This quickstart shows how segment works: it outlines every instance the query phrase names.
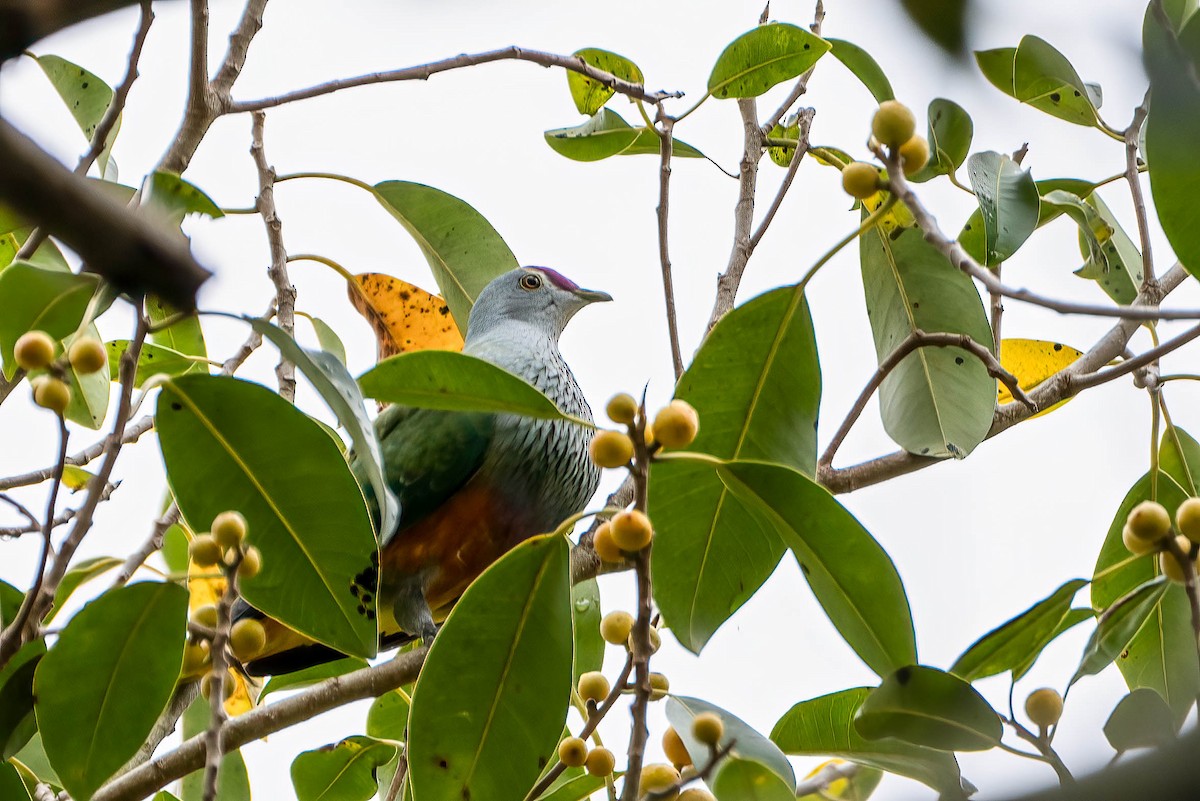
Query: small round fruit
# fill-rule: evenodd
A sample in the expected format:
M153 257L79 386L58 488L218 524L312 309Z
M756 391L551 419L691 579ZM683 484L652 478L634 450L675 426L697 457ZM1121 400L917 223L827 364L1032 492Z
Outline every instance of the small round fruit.
M899 153L902 161L903 171L908 178L915 175L923 168L930 158L930 147L925 137L914 136L900 146Z
M1167 536L1171 527L1170 515L1162 505L1154 501L1144 501L1133 508L1130 513L1127 522L1132 534L1140 539L1151 542L1155 542Z
M604 562L615 564L624 561L624 557L620 549L613 540L610 522L604 522L597 529L593 536L593 548L600 559Z
M694 717L692 723L692 736L705 745L714 746L719 742L724 734L724 728L722 720L715 712L702 712Z
M627 434L619 431L597 431L589 446L589 451L592 461L600 467L610 469L624 467L634 458L634 444Z
M220 546L225 549L235 548L239 546L247 533L247 524L243 515L237 511L231 510L218 514L211 524L211 534Z
M649 447L655 443L655 434L653 424L649 421L647 421L644 426L643 437L645 444Z
M585 742L580 737L568 737L561 742L558 751L559 760L568 767L582 767L587 761L588 750Z
M624 551L634 552L639 551L649 545L653 537L653 529L649 519L644 513L635 509L621 512L614 516L610 522L612 538L617 547Z
M218 611L216 606L212 604L208 604L196 608L191 614L191 620L198 625L213 629L216 628L218 621Z
M651 626L648 631L648 636L650 647L650 651L651 655L657 653L661 646L661 636L656 628ZM632 651L633 647L633 637L632 632L626 643L627 648Z
M652 672L649 676L649 681L651 688L651 692L649 700L654 701L660 700L668 695L670 686L668 677L663 673Z
M695 779L698 775L698 771L694 765L688 765L680 769L681 780L685 782Z
M679 796L677 801L716 801L715 796L705 788L701 787L692 787L683 791Z
M586 770L590 775L598 777L606 777L612 774L616 763L615 756L612 751L604 747L598 747L587 753L585 764Z
M664 753L674 766L680 770L689 765L693 764L692 758L676 729L669 726L662 736L662 745Z
M1176 514L1176 525L1178 532L1193 542L1200 543L1200 498L1193 497L1186 500L1178 507Z
M58 378L47 376L38 381L33 388L34 401L37 405L50 410L60 415L64 413L70 402L71 396L70 386Z
M673 766L662 763L644 765L640 781L638 797L651 792L660 792L672 787L679 781L680 777L679 773ZM678 796L672 795L663 798L675 798Z
M1126 524L1123 529L1122 534L1122 541L1126 548L1134 555L1142 555L1153 552L1158 551L1158 543L1140 539L1133 534L1130 526Z
M864 200L877 192L879 188L879 174L877 169L869 163L856 161L849 164L842 170L842 181L843 189L850 195L859 200Z
M1032 692L1026 699L1025 710L1028 717L1033 723L1042 728L1048 728L1056 724L1061 717L1063 709L1063 697L1053 688L1042 688Z
M585 702L590 700L599 703L607 697L612 689L610 683L601 671L590 671L582 674L579 679L578 686L578 693Z
M74 370L79 374L86 375L98 372L107 366L107 357L104 346L96 339L92 337L83 337L74 341L68 351L68 360Z
M618 393L609 400L605 411L612 422L623 425L628 425L634 422L638 409L638 402L629 393Z
M232 672L227 671L222 686L224 700L228 700L236 691L236 680ZM205 699L211 698L212 690L212 685L216 680L215 673L209 672L201 680L201 693Z
M266 644L266 632L262 623L254 619L242 619L233 624L229 637L230 648L234 655L239 661L244 662L254 658L262 652Z
M35 330L21 335L16 342L14 348L14 357L18 366L26 371L41 370L53 363L55 350L55 341L45 331Z
M600 623L600 634L607 643L614 645L624 645L629 638L635 621L633 616L629 612L623 611L613 611L604 616Z
M911 139L915 132L915 118L912 111L905 105L895 100L888 100L881 103L872 120L872 133L881 143L890 147L899 147Z
M696 438L699 426L698 413L690 404L683 400L675 399L657 413L653 422L653 427L657 440L663 447L672 449L686 447Z
M210 534L200 534L193 538L188 548L189 557L200 569L214 566L222 561L222 548Z
M211 663L210 646L207 640L200 640L188 641L185 645L181 672L184 676L198 673Z
M1160 571L1172 582L1179 584L1185 583L1186 577L1183 566L1170 551L1163 551L1159 556L1159 563ZM1185 555L1189 554L1192 544L1189 539L1181 535L1176 535L1176 542ZM1193 573L1196 567L1193 562Z
M261 570L262 564L261 552L255 547L247 548L239 565L237 573L239 579L251 579L258 575Z

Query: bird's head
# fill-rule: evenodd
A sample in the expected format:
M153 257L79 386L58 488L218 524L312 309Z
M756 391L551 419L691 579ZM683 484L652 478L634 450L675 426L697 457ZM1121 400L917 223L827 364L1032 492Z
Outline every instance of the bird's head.
M570 319L582 308L592 303L613 300L608 293L584 289L553 269L542 267L521 267L505 273L492 280L481 292L472 308L468 324L467 339L483 335L497 326L517 322L535 327L556 341Z

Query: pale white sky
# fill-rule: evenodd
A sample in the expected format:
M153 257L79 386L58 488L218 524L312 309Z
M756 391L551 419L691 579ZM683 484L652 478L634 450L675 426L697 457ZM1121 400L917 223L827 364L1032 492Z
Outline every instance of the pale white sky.
M583 164L562 159L544 144L542 130L579 123L562 74L528 64L498 63L411 83L357 89L268 111L265 151L280 173L305 170L340 172L370 182L396 178L426 183L463 197L491 221L523 263L553 265L583 285L611 292L618 302L586 310L568 328L562 348L595 408L616 391L635 391L648 381L651 405L667 400L673 384L663 318L656 238L657 158L643 156ZM1112 516L1129 486L1147 469L1148 402L1128 381L1117 381L983 445L965 462L943 465L841 499L891 553L910 594L922 662L944 668L975 638L1076 576L1088 577ZM513 44L565 53L589 45L613 50L637 61L651 86L701 95L711 66L724 45L758 21L759 2L617 1L605 4L462 1L452 3L276 1L269 9L234 96L249 99L327 80ZM796 701L875 681L824 618L790 558L696 659L670 641L654 662L678 692L707 698L766 731ZM826 34L856 42L876 55L901 99L921 114L931 98L947 96L965 107L975 120L974 150L1031 148L1025 163L1036 177L1104 177L1124 169L1120 143L1019 105L921 41L887 2L827 2ZM1123 128L1146 88L1138 57L1143 2L982 0L972 44L977 48L1015 46L1022 34L1035 32L1065 52L1084 79L1103 84L1106 120ZM373 200L352 188L328 182L290 182L276 191L287 249L329 256L356 272L386 271L434 290L427 267L412 241ZM703 161L676 161L673 180L671 241L685 359L697 346L729 251L736 183ZM809 289L824 372L822 448L876 366L853 247L830 263ZM115 151L126 183L152 168L179 122L187 59L186 4L161 3ZM834 171L808 163L751 264L739 298L794 280L823 252L858 223ZM256 216L187 224L200 259L217 273L201 293L201 306L259 314L271 296L264 229ZM164 487L158 450L150 435L123 452L118 472L129 481L102 510L79 556L126 553L147 535ZM35 64L18 59L0 73L0 112L68 163L85 147L77 128ZM874 101L840 64L829 56L820 63L804 102L818 109L812 139L861 156ZM244 749L258 798L286 797L293 755L363 730L366 704L357 704ZM186 176L225 207L251 206L257 182L248 153L250 119L240 115L216 123ZM1070 274L1080 263L1073 227L1065 221L1042 231L1005 267L1004 280L1056 296L1103 302L1099 288ZM1114 667L1074 687L1056 743L1070 768L1083 773L1110 758L1100 728L1125 686ZM300 309L328 320L345 340L354 372L370 367L375 351L370 329L346 303L340 278L314 264L292 266ZM33 49L74 60L114 84L120 80L137 13L128 9L44 41ZM19 388L0 410L0 475L49 464L54 439L52 419L33 410ZM733 102L710 101L675 132L732 171L740 155L740 122ZM1054 780L1050 768L992 751L960 758L965 775L989 798ZM1003 324L1007 336L1056 339L1084 350L1111 322L1069 318L1010 303ZM1055 643L1017 690L1018 699L1039 685L1065 687L1091 627L1085 624ZM839 454L839 466L892 451L873 403ZM970 198L940 181L918 188L950 234L971 211ZM27 585L33 565L34 542L5 543L0 578ZM1180 426L1199 429L1195 384L1172 384L1167 395ZM241 4L216 0L212 12L213 62L218 60ZM233 323L205 321L211 354L223 359L245 336ZM604 608L632 608L632 577L604 579ZM875 795L882 800L934 797L920 785L889 776ZM1127 190L1118 182L1101 193L1133 234ZM774 2L773 18L807 25L810 2ZM274 354L265 348L241 374L273 384ZM998 708L1004 708L1007 683L1000 677L977 685ZM112 313L101 327L107 339L129 335L122 313ZM763 160L762 206L784 172ZM1170 301L1195 308L1200 295L1191 279ZM1155 237L1159 273L1173 261L1164 239ZM618 711L602 731L614 742L627 719ZM307 388L298 399L307 411L324 411ZM654 708L653 743L666 725L661 706ZM1185 370L1188 352L1167 360L1165 370ZM619 98L612 107L632 122L637 112ZM780 87L759 104L763 115L779 102ZM78 430L73 451L95 436ZM796 760L800 776L817 760Z

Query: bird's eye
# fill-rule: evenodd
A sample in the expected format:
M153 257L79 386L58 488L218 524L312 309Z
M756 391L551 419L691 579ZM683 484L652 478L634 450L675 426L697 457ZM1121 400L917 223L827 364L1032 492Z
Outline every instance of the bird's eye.
M538 275L531 273L527 273L520 278L519 285L524 289L528 291L536 290L542 286L542 279Z

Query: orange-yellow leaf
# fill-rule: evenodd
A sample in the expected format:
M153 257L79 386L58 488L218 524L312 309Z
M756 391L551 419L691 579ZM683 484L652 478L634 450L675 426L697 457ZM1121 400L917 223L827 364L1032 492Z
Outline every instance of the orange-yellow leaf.
M1000 361L1003 367L1014 375L1022 389L1030 390L1084 355L1077 349L1056 342L1026 339L1003 339L1001 343ZM998 403L1002 405L1014 401L1009 389L998 382ZM1069 398L1039 412L1036 416L1045 414L1066 403Z
M366 273L354 276L358 287L349 287L349 296L354 306L374 327L377 339L379 362L396 354L426 349L461 350L464 342L444 299L407 282L389 275L377 273Z

